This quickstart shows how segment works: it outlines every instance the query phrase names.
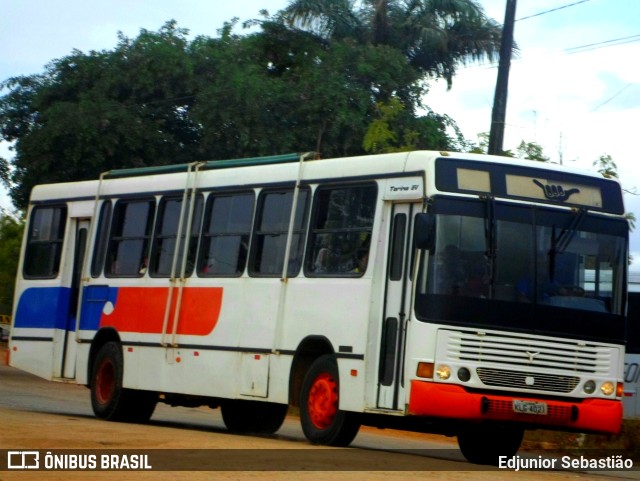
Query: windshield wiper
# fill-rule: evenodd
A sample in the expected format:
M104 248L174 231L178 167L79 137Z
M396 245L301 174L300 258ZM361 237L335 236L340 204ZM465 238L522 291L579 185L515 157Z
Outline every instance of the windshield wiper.
M495 198L491 196L484 197L486 210L485 215L485 236L486 246L485 257L487 261L487 276L489 280L489 298L493 298L494 275L496 258L496 229L495 206Z
M548 252L549 260L549 269L550 281L553 282L555 274L555 260L557 255L564 253L568 246L569 246L586 215L586 210L582 209L579 209L577 214L561 232L557 239L555 233L556 228L555 223L552 227L551 247Z

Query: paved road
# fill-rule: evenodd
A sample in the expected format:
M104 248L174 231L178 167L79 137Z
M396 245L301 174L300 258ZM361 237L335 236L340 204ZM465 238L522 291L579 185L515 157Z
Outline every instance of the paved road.
M148 425L110 423L95 419L91 410L88 390L81 386L48 382L0 364L0 450L13 449L57 450L70 449L95 450L83 452L104 452L108 450L131 450L150 453L156 465L168 466L176 470L171 472L119 472L115 478L113 472L49 472L28 473L0 472L0 481L8 479L60 480L75 479L162 479L199 481L212 479L345 480L370 480L439 479L529 479L552 479L557 480L630 478L640 480L640 472L594 474L574 472L516 472L494 468L479 468L466 462L453 439L363 427L352 445L352 449L334 449L310 445L304 438L296 417L288 417L281 429L275 436L240 436L231 434L225 429L219 411L206 408L186 409L159 405ZM203 463L207 469L198 471ZM164 449L161 459L157 452Z

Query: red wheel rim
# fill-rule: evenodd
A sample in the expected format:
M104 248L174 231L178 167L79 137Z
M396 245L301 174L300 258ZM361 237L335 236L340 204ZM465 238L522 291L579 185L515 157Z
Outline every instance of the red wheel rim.
M96 377L96 399L101 404L107 404L112 399L115 388L115 371L113 363L108 359L104 359L100 365Z
M326 373L321 373L313 382L309 391L308 404L308 411L311 422L317 429L327 429L332 423L338 410L338 384L330 374Z

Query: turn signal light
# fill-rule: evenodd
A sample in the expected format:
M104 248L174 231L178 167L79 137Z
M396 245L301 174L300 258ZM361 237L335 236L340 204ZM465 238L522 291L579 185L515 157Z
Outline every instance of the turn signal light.
M434 363L420 362L419 362L417 367L417 371L416 374L418 377L427 378L433 378L434 374Z

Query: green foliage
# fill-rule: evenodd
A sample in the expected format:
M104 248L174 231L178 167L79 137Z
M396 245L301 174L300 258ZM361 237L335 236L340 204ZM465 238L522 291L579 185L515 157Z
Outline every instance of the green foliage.
M455 123L448 117L429 112L425 115L418 117L408 113L403 102L398 97L392 97L389 101L377 103L377 115L369 125L363 141L363 147L367 153L386 153L425 149L442 150L457 150L465 142ZM449 134L454 133L454 138Z
M14 142L15 155L9 162L0 158L0 179L9 186L14 205L24 208L35 184L92 179L111 169L183 163L192 161L266 155L315 150L325 158L414 148L452 150L466 143L452 119L432 112L421 103L427 88L424 76L452 78L458 64L497 53L499 29L472 0L424 0L407 3L396 1L362 2L360 9L347 0L306 2L293 0L289 8L270 18L265 11L262 19L248 22L261 30L251 35L235 35L236 19L225 23L218 38L198 37L190 41L187 32L171 20L156 32L143 30L133 39L120 35L114 50L77 52L49 63L42 74L9 78L0 84L6 94L0 98L0 138ZM383 111L401 107L396 113Z
M186 54L186 31L176 28L174 22L169 22L157 32L142 31L134 41L121 36L117 47L111 52L91 52L87 54L77 51L66 57L51 62L43 75L11 78L1 84L11 91L0 100L0 133L5 140L16 141L13 169L6 180L12 184L11 195L16 206L25 207L32 186L39 183L95 178L99 172L116 168L184 162L192 158L198 131L185 115L193 99L191 88L191 60Z
M292 0L287 8L280 14L280 18L290 25L306 29L327 40L342 40L348 37L361 44L387 45L403 53L410 64L422 73L434 78L444 78L450 85L458 67L470 61L496 58L500 48L501 28L495 21L487 17L478 3L472 0L416 0L408 2L399 0L383 0L356 2L344 0Z
M24 227L24 222L6 214L0 216L0 314L10 315L12 312L12 306L14 291L15 281L22 238Z
M592 164L603 177L617 179L619 178L617 165L610 154L603 154L596 160ZM629 223L630 230L633 231L636 225L636 218L635 214L631 212L626 212L625 217ZM631 262L631 255L630 257L630 264Z
M625 212L625 218L628 220L630 229L631 231L635 230L636 222L636 216L635 214L631 212L627 212L626 214Z
M489 132L482 132L477 135L478 139L478 145L472 144L469 145L467 150L471 153L486 154L488 150L489 138Z
M487 154L488 150L489 142L489 132L484 132L477 134L478 140L478 145L464 140L460 141L460 145L464 148L460 149L471 153L482 154ZM515 158L517 156L510 150L503 150L501 155L507 157ZM521 141L521 145L523 145L525 141ZM534 144L525 144L528 145L536 145ZM523 157L527 154L525 153Z
M0 156L0 182L4 184L6 187L10 187L10 163L5 159Z
M603 177L608 178L618 178L617 165L609 154L603 154L592 164Z
M528 160L543 162L549 162L550 158L544 155L542 146L534 142L530 142L526 143L522 140L516 149L517 154L516 156L521 159Z
M406 109L400 99L395 97L386 102L378 102L379 117L372 121L365 135L363 142L364 149L369 153L383 153L394 152L413 149L413 144L398 146L398 135L390 129L390 122L392 122ZM413 135L409 134L405 139L413 138Z

